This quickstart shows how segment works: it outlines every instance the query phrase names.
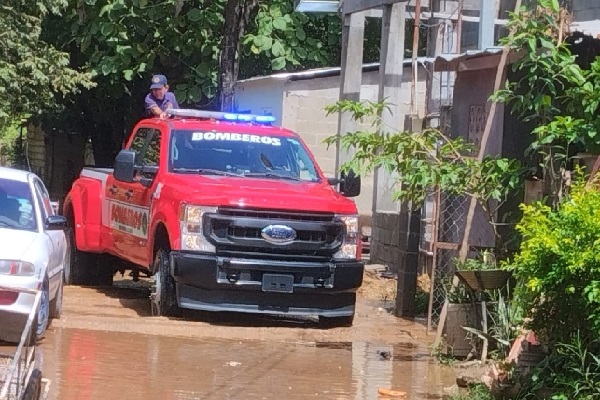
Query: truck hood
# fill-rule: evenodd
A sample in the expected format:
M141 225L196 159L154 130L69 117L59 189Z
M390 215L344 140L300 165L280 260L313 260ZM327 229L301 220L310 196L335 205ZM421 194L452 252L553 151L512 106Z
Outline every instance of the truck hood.
M211 206L228 206L290 210L296 210L353 214L357 212L354 202L338 193L326 182L319 183L260 178L240 178L223 176L203 175L174 175L169 178L168 184L173 190L175 198L188 203Z
M39 235L37 232L18 230L5 228L0 228L0 243L3 243L0 247L0 259L5 260L23 260L23 257L27 251Z

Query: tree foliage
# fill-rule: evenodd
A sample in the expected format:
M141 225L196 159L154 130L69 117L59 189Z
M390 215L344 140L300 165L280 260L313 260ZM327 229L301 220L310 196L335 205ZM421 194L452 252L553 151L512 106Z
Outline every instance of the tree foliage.
M274 71L333 65L339 63L339 46L340 24L338 16L328 15L305 15L293 11L293 2L289 0L271 0L267 2L227 0L78 0L69 3L63 15L51 19L44 27L45 38L69 53L75 66L88 69L96 74L97 88L77 96L65 114L49 123L67 125L60 129L83 132L92 135L97 162L108 164L133 123L142 116L143 98L148 91L149 77L154 73L165 73L181 105L198 108L218 108L223 89L231 92L232 83L238 78L266 74ZM373 29L369 37L376 38L378 33ZM235 18L229 10L234 9Z
M528 10L524 8L517 14L512 15L508 27L515 33L502 39L502 44L509 46L519 57L513 64L512 69L521 77L513 82L508 82L505 88L494 94L493 100L505 103L526 122L531 122L535 127L532 132L534 137L529 151L539 154L542 160L541 166L550 185L546 193L556 205L565 190L564 171L570 168L571 159L576 150L597 152L600 148L600 109L600 60L596 59L587 70L577 63L577 57L571 53L572 43L568 41L565 30L567 15L556 0L539 0L535 8Z
M475 147L461 138L449 138L436 129L426 129L420 132L395 131L389 132L389 127L384 127L380 114L389 106L384 102L358 102L350 100L344 100L326 108L329 113L340 112L348 112L354 120L363 122L367 119L372 120L371 129L352 132L339 136L332 136L326 139L326 143L333 145L339 140L343 149L352 150L353 158L342 167L344 170L353 169L366 174L382 167L395 178L394 199L409 201L418 208L429 191L440 190L451 195L471 195L490 213L490 219L497 210L496 202L503 202L512 191L517 189L521 181L521 167L518 161L495 156L487 156L481 161L472 156Z
M8 119L14 119L27 114L36 113L56 106L63 96L70 93L78 93L81 87L88 88L92 87L91 74L78 71L69 67L69 54L56 48L41 38L42 22L50 15L58 15L68 3L64 0L46 0L32 1L4 0L0 6L0 117L1 125L6 126Z

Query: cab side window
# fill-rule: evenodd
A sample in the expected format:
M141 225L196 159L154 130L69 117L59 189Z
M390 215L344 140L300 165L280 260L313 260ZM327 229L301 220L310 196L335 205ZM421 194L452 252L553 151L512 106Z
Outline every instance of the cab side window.
M136 164L140 162L143 151L148 137L151 135L152 129L148 128L141 128L137 130L137 131L131 144L129 149L136 152Z
M160 131L155 129L152 134L151 138L148 143L148 145L144 154L142 164L146 166L158 166L160 157L161 136Z
M142 166L159 166L160 152L161 135L159 130L151 128L140 128L136 133L129 149L136 152L136 164Z

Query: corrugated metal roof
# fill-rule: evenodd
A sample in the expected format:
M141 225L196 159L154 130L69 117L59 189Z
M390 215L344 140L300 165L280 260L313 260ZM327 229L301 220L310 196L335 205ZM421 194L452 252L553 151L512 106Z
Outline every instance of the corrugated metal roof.
M593 37L594 38L600 39L600 20L594 20L590 21L581 21L575 22L570 25L571 32L577 31Z
M341 67L326 67L291 73L279 73L270 75L260 76L239 80L235 83L241 83L258 81L263 80L278 80L283 81L312 79L340 75ZM363 64L363 72L378 71L380 63L376 63L369 63ZM420 57L416 59L420 65L433 62L433 58ZM412 63L412 59L405 59L403 63L405 67L410 67Z
M453 71L457 70L462 62L466 61L498 54L502 53L503 47L492 47L481 50L472 50L461 53L442 54L436 57L434 63L434 71Z

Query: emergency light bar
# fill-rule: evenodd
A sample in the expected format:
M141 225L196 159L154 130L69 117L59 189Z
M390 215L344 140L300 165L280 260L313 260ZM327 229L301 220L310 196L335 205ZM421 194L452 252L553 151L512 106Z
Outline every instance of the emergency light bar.
M220 112L189 109L167 109L166 113L174 116L185 117L198 118L213 119L231 121L266 123L271 123L277 119L272 116L235 113L230 113Z

